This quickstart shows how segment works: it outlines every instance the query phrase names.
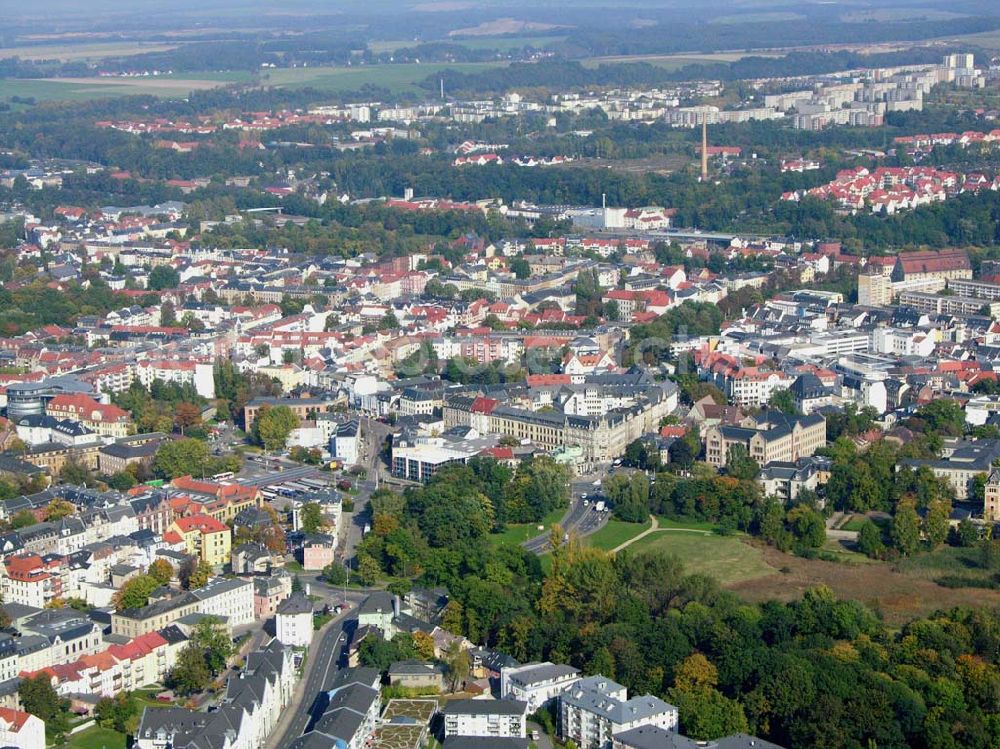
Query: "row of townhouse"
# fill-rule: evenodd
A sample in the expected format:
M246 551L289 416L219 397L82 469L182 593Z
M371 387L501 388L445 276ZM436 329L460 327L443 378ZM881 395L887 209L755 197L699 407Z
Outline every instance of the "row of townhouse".
M21 673L22 678L45 674L49 676L53 686L60 695L88 694L100 697L112 697L122 691L128 691L163 682L176 662L178 653L187 643L187 638L176 627L162 632L150 632L122 644L115 644L65 663L48 665L38 669L24 669Z
M245 666L240 673L229 678L219 708L211 712L202 712L179 708L145 708L135 738L136 749L199 749L208 745L216 749L258 749L264 745L291 700L296 680L296 672L291 649L273 639L269 644L249 654Z

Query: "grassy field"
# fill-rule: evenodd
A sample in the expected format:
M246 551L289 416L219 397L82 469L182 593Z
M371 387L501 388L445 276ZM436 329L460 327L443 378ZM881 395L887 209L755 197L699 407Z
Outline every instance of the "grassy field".
M584 542L589 545L604 550L611 550L633 538L650 527L650 522L642 523L629 523L613 519L608 521L606 525L594 533L583 538Z
M552 525L558 523L566 513L566 509L557 509L547 515L539 523L515 524L507 525L503 532L492 534L489 539L496 545L506 544L517 545L550 529ZM540 532L537 526L543 526L545 530Z
M412 64L347 67L327 67L275 69L262 74L261 83L266 86L296 88L311 87L325 92L354 91L367 84L389 89L393 93L417 93L426 95L427 91L416 86L421 80L447 69L470 73L496 67L500 64Z
M774 574L776 570L765 561L761 550L744 542L737 536L723 536L715 534L703 534L674 530L664 530L653 532L628 547L626 551L632 554L639 554L652 551L667 552L676 556L684 562L686 572L704 574L714 577L724 584L732 584L760 578Z
M70 737L64 745L64 749L125 749L126 739L125 735L112 730L94 726Z
M25 60L93 61L111 57L120 57L169 51L178 48L178 44L127 42L110 42L108 43L71 43L47 45L30 45L0 48L0 60L15 57Z

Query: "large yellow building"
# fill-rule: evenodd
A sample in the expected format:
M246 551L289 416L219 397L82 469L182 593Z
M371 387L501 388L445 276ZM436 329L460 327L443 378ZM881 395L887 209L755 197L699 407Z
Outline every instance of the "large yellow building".
M229 561L231 553L231 532L228 526L208 515L198 514L193 516L178 518L172 523L165 534L167 540L171 531L184 541L187 553L198 556L213 567L221 567Z

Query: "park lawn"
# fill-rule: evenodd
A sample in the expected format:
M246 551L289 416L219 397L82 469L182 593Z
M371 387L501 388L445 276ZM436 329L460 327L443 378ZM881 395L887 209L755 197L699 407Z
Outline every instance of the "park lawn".
M429 92L416 85L427 77L448 70L465 73L479 72L500 66L500 63L470 63L454 64L438 63L422 64L415 63L346 67L278 68L261 73L261 85L294 88L312 88L329 93L341 91L356 91L367 84L388 89L393 93L413 93L425 95Z
M742 541L740 535L724 536L716 534L701 534L666 530L653 532L628 547L625 551L632 554L654 551L662 551L675 555L683 562L687 573L696 573L708 575L717 579L723 584L742 582L774 574L776 570L764 560L761 550Z
M839 530L855 532L859 532L864 525L867 519L864 515L855 514L845 523L840 526Z
M69 737L64 745L64 749L125 749L126 743L126 736L113 730L94 726Z
M516 524L508 524L502 532L491 534L490 541L495 545L516 545L549 531L553 525L559 522L566 513L566 508L561 508L552 511L536 523ZM538 530L538 526L543 526L545 530Z
M593 547L609 551L633 538L650 527L650 520L643 523L631 523L612 519L604 526L592 534L583 537L584 543Z
M700 530L708 532L715 532L717 525L707 521L681 521L672 519L658 514L657 519L659 528L687 529L688 530Z

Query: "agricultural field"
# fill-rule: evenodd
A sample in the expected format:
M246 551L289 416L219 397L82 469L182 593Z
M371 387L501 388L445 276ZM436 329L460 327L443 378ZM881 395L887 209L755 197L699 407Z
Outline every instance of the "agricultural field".
M431 64L410 64L343 67L285 68L269 70L261 74L261 85L294 88L313 88L325 92L355 91L367 85L385 88L396 94L414 94L425 96L429 93L416 84L428 77L447 69L468 73L481 71L499 65L491 63L478 63L456 64L435 63Z
M65 62L78 61L95 61L111 57L123 57L143 54L165 52L175 49L180 45L174 44L134 42L108 42L106 43L70 43L46 45L30 45L0 48L0 59L17 58L28 61L49 60L57 60Z
M192 77L164 76L141 78L108 78L104 77L32 79L0 79L0 102L14 96L25 98L33 98L37 101L78 101L134 95L151 95L171 98L184 97L196 90L207 90L232 83L250 81L249 73L206 73Z
M402 48L411 48L419 45L438 42L459 45L475 50L485 49L490 50L495 49L500 51L519 50L526 46L532 46L540 49L565 41L566 36L512 36L510 37L482 38L453 38L445 40L390 40L369 42L368 47L373 53L380 54L386 52L390 53Z

